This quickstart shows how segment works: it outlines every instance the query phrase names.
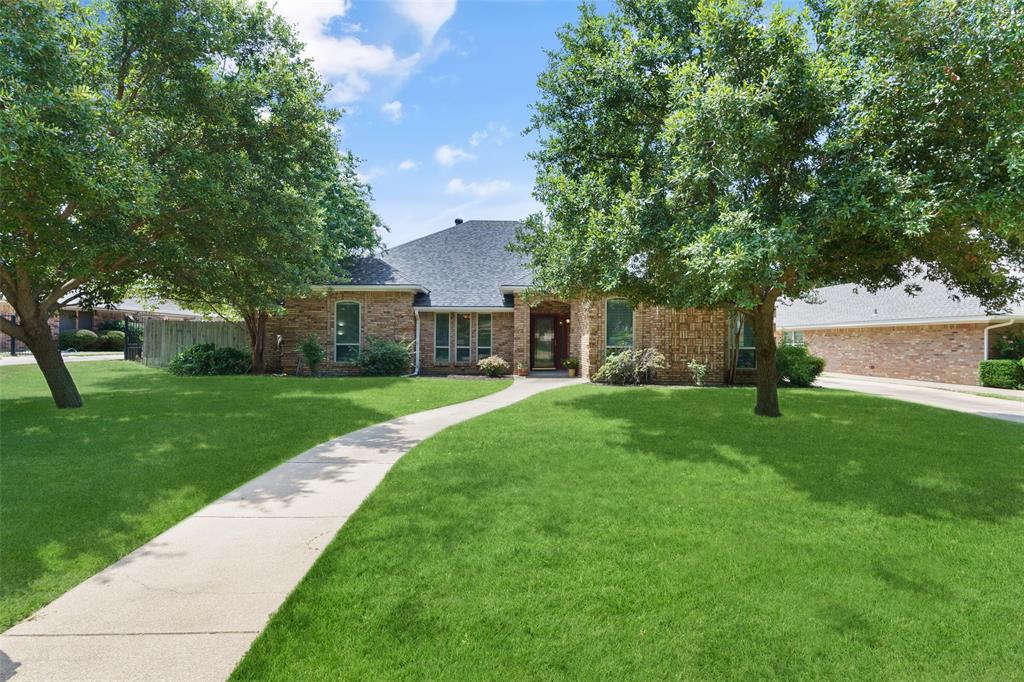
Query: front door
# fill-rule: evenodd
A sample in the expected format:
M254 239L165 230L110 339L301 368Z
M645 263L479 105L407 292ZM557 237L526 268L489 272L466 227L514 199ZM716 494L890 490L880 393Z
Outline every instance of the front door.
M552 370L556 369L557 356L556 319L554 315L532 315L531 320L531 369L546 370Z

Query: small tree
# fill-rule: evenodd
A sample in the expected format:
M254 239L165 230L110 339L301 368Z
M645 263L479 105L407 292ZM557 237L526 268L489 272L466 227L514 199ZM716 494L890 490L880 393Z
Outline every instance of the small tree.
M823 285L854 281L870 288L895 285L915 271L956 286L997 306L1021 286L1007 265L1022 262L1024 102L1018 68L1024 58L1023 22L1010 20L1012 0L967 1L954 6L935 0L910 4L821 0L813 13L792 13L777 6L766 15L755 0L620 1L619 10L603 15L584 5L578 23L563 30L538 83L542 94L531 127L541 135L535 196L546 206L546 216L532 216L520 236L520 248L530 255L536 287L568 296L612 293L659 305L717 307L732 311L754 327L758 376L756 414L779 416L773 315L779 298L801 298Z
M315 376L318 368L325 358L326 354L318 338L315 334L311 334L302 340L297 348L300 355L305 362L310 372L310 376Z

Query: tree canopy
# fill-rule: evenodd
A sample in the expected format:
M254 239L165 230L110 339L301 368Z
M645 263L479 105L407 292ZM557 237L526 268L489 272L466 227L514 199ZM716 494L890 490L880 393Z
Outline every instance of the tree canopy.
M373 247L379 222L366 204L366 188L355 181L353 158L338 153L335 126L339 113L324 106L325 88L290 27L264 4L235 0L113 0L83 5L75 1L30 0L0 4L0 133L4 139L0 179L0 291L18 312L19 324L4 321L2 331L23 340L35 354L59 406L78 406L82 402L52 340L46 321L69 296L88 303L113 302L126 287L140 280L172 290L204 291L230 303L265 307L271 278L279 282L282 295L298 285L306 273L344 250Z
M776 6L767 11L755 0L624 0L606 16L585 4L578 22L563 29L538 82L541 93L530 129L540 134L535 195L547 211L528 220L519 242L536 269L535 287L568 295L615 294L650 303L680 307L724 307L753 323L757 344L758 414L778 415L773 314L778 299L806 297L823 284L858 283L870 288L900 284L913 272L944 282L998 307L1019 291L1022 248L1024 89L1019 73L1024 59L1024 20L1012 0L820 1L801 13Z

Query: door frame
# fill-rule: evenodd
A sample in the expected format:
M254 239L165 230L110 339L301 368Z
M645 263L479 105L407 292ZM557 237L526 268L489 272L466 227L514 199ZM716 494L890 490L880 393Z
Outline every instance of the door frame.
M563 361L568 357L569 334L568 321L569 315L565 313L530 313L529 346L529 352L528 363L530 371L558 371L564 369ZM536 318L552 318L554 333L553 347L554 363L554 368L534 368L534 361L535 343L534 326Z

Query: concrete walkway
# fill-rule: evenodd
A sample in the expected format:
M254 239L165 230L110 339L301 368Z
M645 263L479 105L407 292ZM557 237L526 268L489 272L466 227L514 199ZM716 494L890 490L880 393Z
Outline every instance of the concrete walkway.
M273 469L189 517L134 552L78 586L0 636L0 680L56 682L60 680L224 680L266 624L341 527L402 455L426 438L454 424L506 406L548 389L574 384L581 380L517 378L510 388L485 397L384 422L324 443Z
M61 353L65 363L72 362L104 361L117 360L124 360L124 353L120 352L104 353ZM34 356L27 351L14 357L8 354L4 355L0 355L0 367L20 365L32 365L37 364Z
M1024 392L1003 391L970 386L959 387L963 392L950 388L956 385L942 384L930 385L926 382L874 378L866 376L826 373L816 381L816 385L828 388L841 389L871 394L1003 420L1024 424L1024 402L1001 398L985 397L974 392L981 390L997 393L1019 393L1024 398Z

